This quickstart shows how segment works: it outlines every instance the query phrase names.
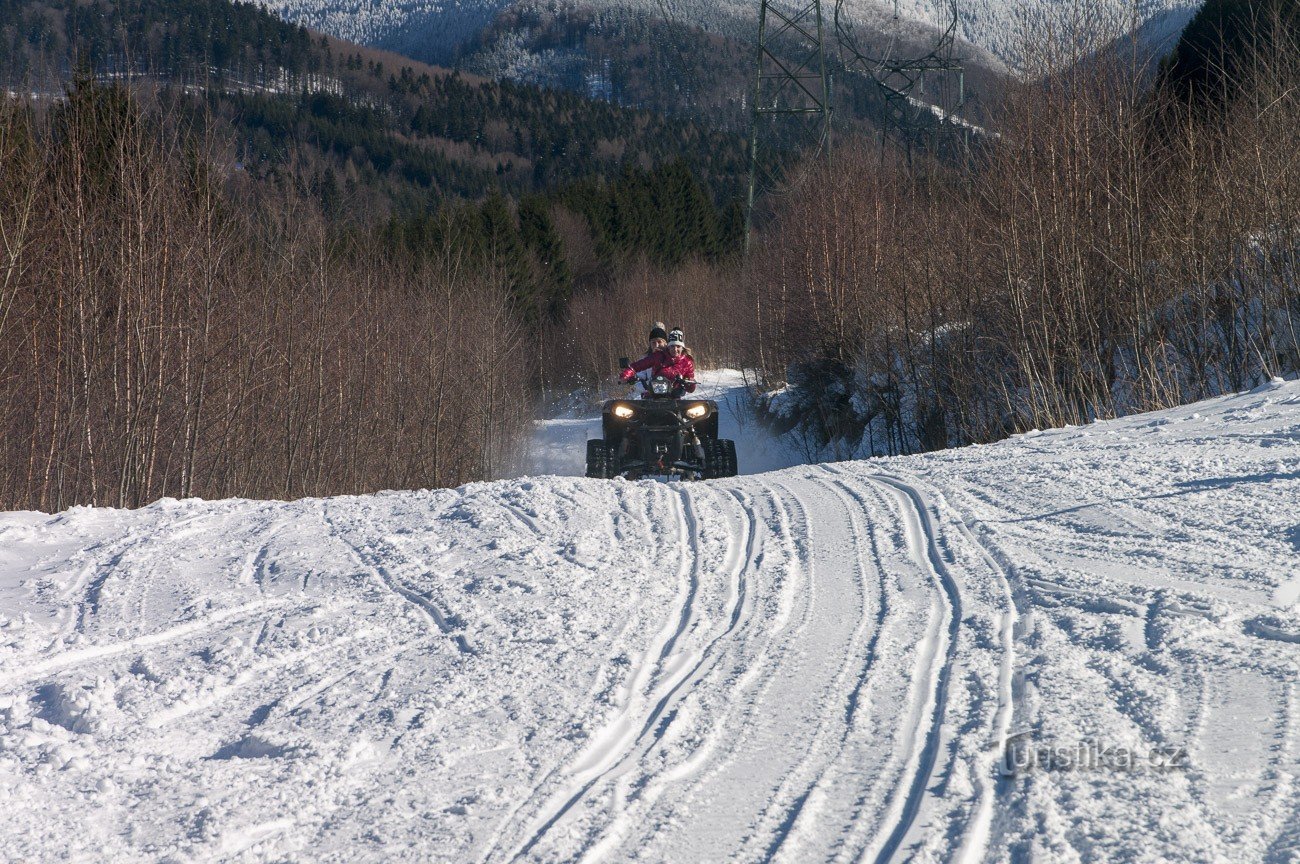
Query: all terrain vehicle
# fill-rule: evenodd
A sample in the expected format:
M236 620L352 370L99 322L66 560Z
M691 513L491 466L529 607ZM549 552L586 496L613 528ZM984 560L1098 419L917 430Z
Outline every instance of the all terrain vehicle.
M612 399L604 403L602 413L603 438L587 441L586 476L607 479L619 476L634 479L650 476L673 477L685 480L708 479L734 476L738 473L735 443L718 437L718 407L716 401L685 398L682 385L660 376L648 381L646 399Z

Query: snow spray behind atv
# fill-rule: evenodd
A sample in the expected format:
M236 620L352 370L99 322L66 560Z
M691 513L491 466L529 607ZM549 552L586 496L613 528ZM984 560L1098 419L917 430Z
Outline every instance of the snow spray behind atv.
M677 477L685 480L706 479L735 476L738 472L734 441L718 438L718 405L713 400L685 399L682 385L659 376L648 382L646 397L640 400L622 399L605 401L602 411L603 438L587 441L586 476L605 479L621 476L633 479L649 476Z

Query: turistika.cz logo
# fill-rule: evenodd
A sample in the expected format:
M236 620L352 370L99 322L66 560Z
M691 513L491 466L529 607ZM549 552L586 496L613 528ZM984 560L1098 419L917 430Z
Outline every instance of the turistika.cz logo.
M1008 735L1000 764L1000 774L1009 777L1041 771L1052 772L1165 772L1185 769L1188 765L1186 748L1175 746L1158 746L1145 751L1121 745L1110 745L1097 741L1087 741L1066 745L1037 742L1031 739L1031 731L1025 730Z

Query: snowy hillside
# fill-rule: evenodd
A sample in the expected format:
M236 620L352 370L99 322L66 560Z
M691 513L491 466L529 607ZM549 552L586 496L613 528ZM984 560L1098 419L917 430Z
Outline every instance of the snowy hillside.
M500 0L259 0L261 5L292 23L304 25L352 42L396 50L417 58L444 61L451 57L455 48L488 24L495 13L509 4Z
M167 500L137 511L79 508L58 515L0 515L0 859L128 861L894 860L1011 861L1286 861L1300 852L1300 515L1300 383L1275 383L1257 391L1175 410L927 456L809 467L686 486L538 476L440 491L287 502Z
M260 0L264 6L285 18L349 40L398 50L423 59L449 60L459 46L516 0ZM958 36L1014 66L1021 53L1023 35L1027 28L1055 27L1055 32L1062 32L1060 25L1079 5L1072 0L962 0L958 5ZM757 20L758 1L724 0L715 3L698 0L582 0L571 5L595 9L630 9L715 31L730 32L740 22ZM1173 12L1175 35L1200 0L1105 0L1087 7L1091 23L1106 17L1135 25ZM893 0L842 0L845 18L868 30L892 32ZM900 23L947 26L949 6L933 0L899 0ZM900 38L917 37L915 27L902 27ZM825 14L830 18L834 9L834 0L825 0ZM988 60L983 54L975 59L987 64Z
M1101 22L1120 22L1129 30L1154 19L1169 23L1158 33L1149 34L1147 38L1164 42L1177 36L1201 0L1102 0L1082 5L1073 0L961 0L957 3L958 35L970 42L991 52L1013 68L1017 66L1023 52L1023 42L1027 33L1069 33L1082 29L1091 38L1101 37L1112 38L1116 35L1098 27ZM932 0L899 0L899 13L911 20L945 25L949 19L948 3L936 3Z

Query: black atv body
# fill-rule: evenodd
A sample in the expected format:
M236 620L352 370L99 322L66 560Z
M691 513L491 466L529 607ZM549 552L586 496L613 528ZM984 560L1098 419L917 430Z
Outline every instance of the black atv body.
M692 480L735 476L738 472L734 441L718 438L718 407L715 401L684 398L679 387L645 399L623 399L606 401L602 411L603 438L587 441L587 476L600 478L661 476Z

